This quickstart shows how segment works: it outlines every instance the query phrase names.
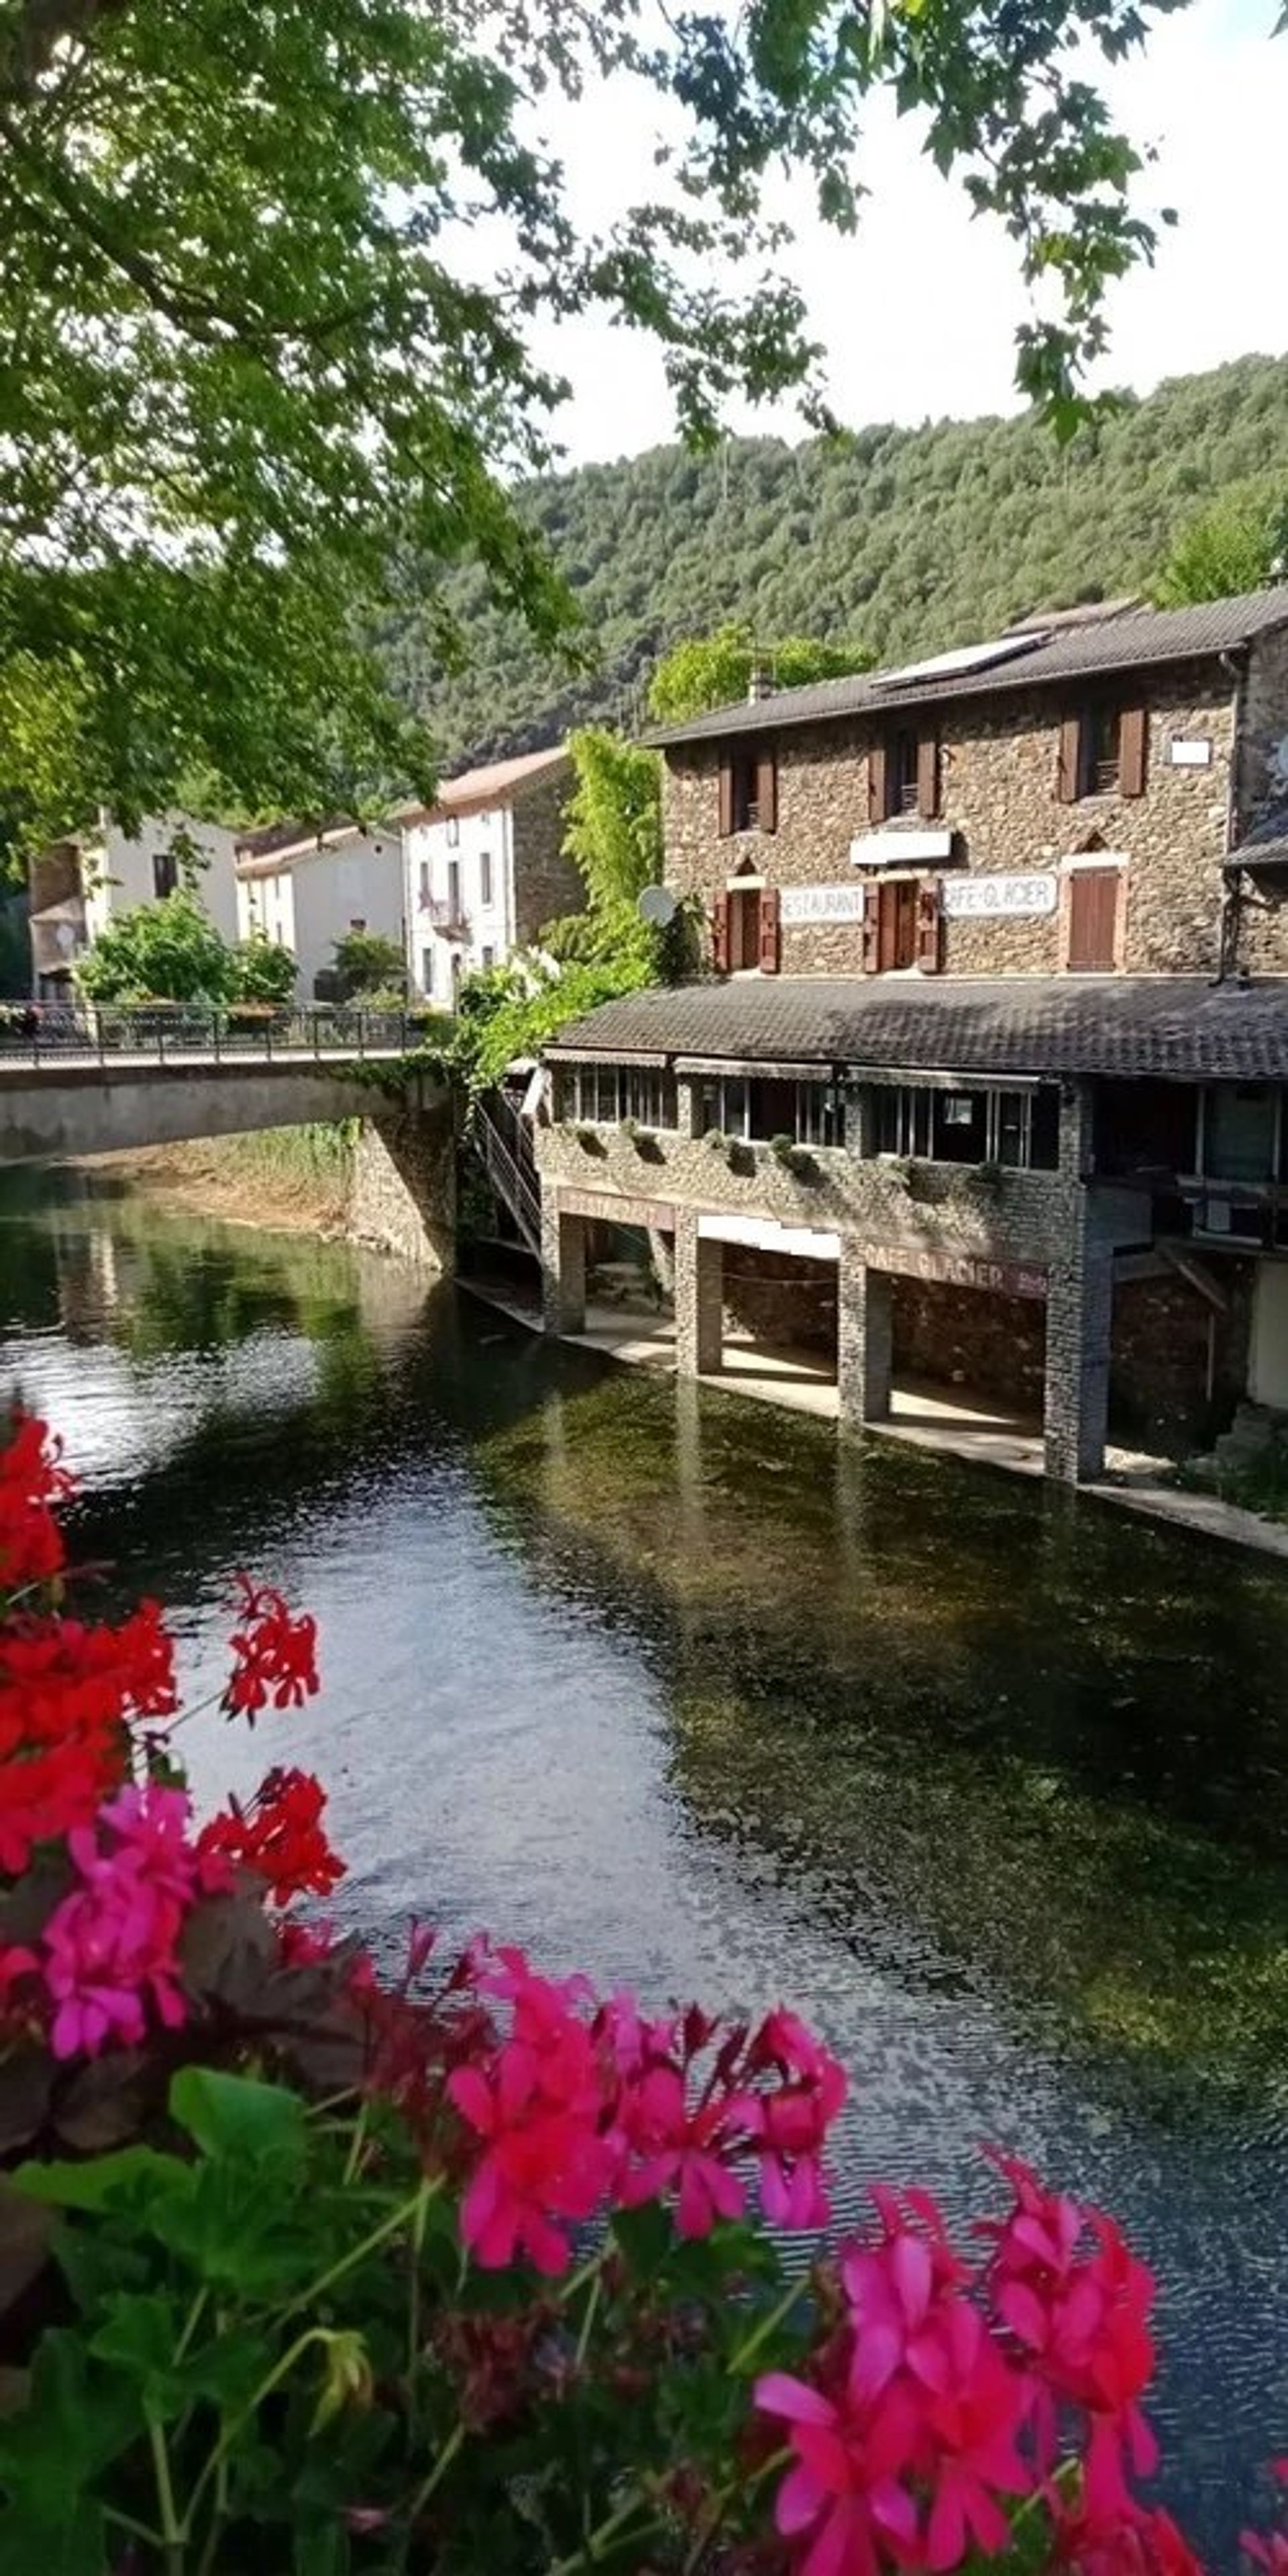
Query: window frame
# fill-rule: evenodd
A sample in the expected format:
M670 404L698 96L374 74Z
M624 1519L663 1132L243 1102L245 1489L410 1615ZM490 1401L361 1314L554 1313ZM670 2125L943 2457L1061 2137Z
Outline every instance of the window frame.
M480 904L482 908L490 909L494 902L492 855L490 848L483 848L479 854L479 870Z
M174 848L156 849L152 856L153 900L164 901L179 890L179 863Z
M1038 1106L1042 1092L1056 1093L1056 1085L961 1084L892 1084L875 1086L875 1121L878 1138L874 1159L892 1161L925 1161L944 1171L978 1169L982 1162L1007 1171L1054 1173L1059 1168L1058 1114L1041 1161L1033 1159ZM983 1101L984 1153L961 1158L936 1153L936 1108L953 1099ZM1002 1149L1007 1118L1017 1119L1022 1152L1010 1156ZM969 1124L978 1123L978 1110Z

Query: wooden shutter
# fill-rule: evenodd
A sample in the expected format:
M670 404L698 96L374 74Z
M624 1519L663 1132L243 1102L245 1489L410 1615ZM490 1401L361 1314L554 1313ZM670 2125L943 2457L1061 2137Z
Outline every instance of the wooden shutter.
M1145 793L1148 731L1148 717L1145 707L1133 706L1123 710L1120 719L1119 753L1120 765L1120 791L1124 798L1138 798Z
M759 965L761 973L778 973L780 964L780 896L778 888L766 888L761 891L759 905Z
M730 898L727 891L720 891L715 895L713 910L713 963L715 971L722 974L730 972Z
M920 735L918 750L918 813L923 820L933 820L939 812L939 741L936 733L931 732Z
M719 755L719 807L718 828L720 836L729 837L733 830L733 760L729 746L722 746Z
M1114 970L1120 875L1117 869L1077 869L1069 875L1067 965L1070 971L1109 972Z
M1064 718L1060 732L1057 791L1059 801L1068 803L1078 801L1082 788L1082 719L1076 714Z
M864 973L877 973L880 963L881 889L879 882L865 883L864 892L862 934L863 956Z
M916 962L921 971L938 973L941 965L942 923L941 889L938 879L922 882L918 895L916 933Z
M887 756L885 742L876 742L870 748L868 756L869 822L874 827L885 821L888 815L887 792Z
M757 761L757 795L759 828L762 833L774 833L777 828L777 760L775 748L771 744L760 751Z

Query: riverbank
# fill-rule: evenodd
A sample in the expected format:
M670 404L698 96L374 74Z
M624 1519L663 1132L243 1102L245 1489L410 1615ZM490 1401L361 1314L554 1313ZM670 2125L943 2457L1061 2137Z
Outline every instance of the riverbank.
M69 1166L191 1213L272 1231L339 1237L345 1233L353 1148L345 1130L327 1128L289 1129L141 1148L88 1159Z

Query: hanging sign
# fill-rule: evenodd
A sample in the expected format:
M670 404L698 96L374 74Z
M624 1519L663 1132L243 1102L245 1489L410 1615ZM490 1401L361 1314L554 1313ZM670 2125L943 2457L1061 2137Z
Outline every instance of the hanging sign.
M948 918L983 918L1051 915L1057 907L1057 877L1053 871L1028 874L989 872L943 880L942 909Z
M861 923L864 915L864 886L852 883L783 887L780 896L780 921L785 926L815 923Z

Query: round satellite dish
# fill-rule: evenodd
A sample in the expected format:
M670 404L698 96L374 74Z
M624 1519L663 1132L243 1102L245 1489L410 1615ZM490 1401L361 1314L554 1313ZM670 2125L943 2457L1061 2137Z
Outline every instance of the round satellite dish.
M650 885L643 889L637 899L637 912L643 922L664 929L673 920L677 909L676 896L662 885Z

